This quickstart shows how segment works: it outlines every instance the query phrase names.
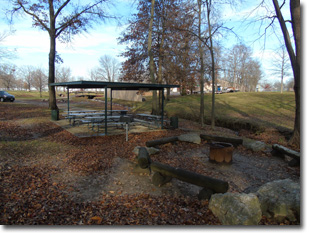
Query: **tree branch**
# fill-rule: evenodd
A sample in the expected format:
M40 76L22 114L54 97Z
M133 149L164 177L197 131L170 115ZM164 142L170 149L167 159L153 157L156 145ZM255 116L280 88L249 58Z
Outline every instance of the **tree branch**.
M77 19L83 14L90 10L101 3L105 1L106 0L101 0L99 1L88 7L87 7L78 13L73 16L72 17L72 18L67 21L57 28L56 29L56 38L67 28ZM97 15L99 15L98 12ZM91 13L94 14L96 13Z
M54 17L56 19L58 15L59 15L62 10L71 0L67 0L57 11Z
M27 10L24 6L20 1L17 1L17 4L21 7L15 10L16 11L20 10L18 9L23 9L24 12L29 15L36 19L41 25L42 27L50 33L50 29L47 26L43 21L42 19L41 19L35 14Z

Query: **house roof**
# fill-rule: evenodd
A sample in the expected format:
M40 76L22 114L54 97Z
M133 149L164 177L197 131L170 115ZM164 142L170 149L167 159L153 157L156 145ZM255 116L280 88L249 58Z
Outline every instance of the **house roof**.
M71 82L50 83L49 86L61 86L69 88L110 88L114 90L138 90L142 89L151 90L161 90L164 88L171 88L180 87L179 85L159 84L139 83L131 83L117 82L113 82L83 81L73 81Z

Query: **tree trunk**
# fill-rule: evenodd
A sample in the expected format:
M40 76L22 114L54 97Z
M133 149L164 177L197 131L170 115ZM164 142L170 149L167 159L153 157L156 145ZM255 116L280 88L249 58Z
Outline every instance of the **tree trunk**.
M168 177L158 172L155 172L152 177L152 182L155 186L160 187L169 182L172 180L172 177Z
M198 174L197 173L188 171L183 169L171 167L172 166L162 164L158 162L152 162L150 166L152 171L158 172L165 176L170 177L176 178L182 181L196 185L206 188L212 189L214 192L219 193L226 193L229 187L228 182L216 179L206 176Z
M204 125L204 68L203 51L201 39L201 7L202 3L201 0L197 0L198 6L198 15L199 19L198 28L198 45L200 56L200 115L199 120L200 118L200 124L202 128Z
M152 38L154 14L154 10L155 0L152 0L151 5L151 11L149 24L148 35L148 50L149 62L149 66L150 78L152 83L156 83L155 74L154 58L152 50ZM158 115L157 91L153 91L152 106L152 114Z
M243 143L243 139L241 138L235 138L229 137L217 136L204 134L200 134L200 137L205 140L209 141L224 142L233 144L235 147L239 145L242 145Z
M208 27L209 35L210 45L209 49L211 54L211 59L212 65L211 65L212 83L212 98L211 117L211 128L214 129L215 125L215 65L213 47L213 41L212 36L210 19L211 7L211 0L210 1L206 1L207 5L207 11Z
M50 41L49 64L49 72L48 83L54 83L55 81L55 68L56 48L56 30L55 15L53 1L49 0L49 7L50 15L49 13L50 21L50 27L49 31ZM56 102L56 94L55 87L53 87L49 86L49 108L52 110L58 110L58 108Z
M277 151L278 152L289 156L290 157L295 158L293 159L298 159L299 161L300 157L300 153L293 150L287 148L283 146L277 144L273 144L275 145L272 145L272 149Z
M158 68L158 84L162 84L163 82L163 68L164 50L165 32L166 32L165 21L165 7L163 3L162 10L162 17L161 15L162 21L162 29L160 42L159 49ZM165 104L162 104L162 92L159 92L158 106L158 110L160 110L160 107ZM161 112L157 113L160 114L161 114Z
M228 182L216 179L206 176L202 175L182 169L172 167L168 165L162 164L158 162L152 162L146 149L142 147L139 149L138 160L139 166L144 169L149 168L153 171L160 173L160 175L164 176L162 180L160 180L159 185L165 181L170 179L170 177L176 178L182 181L203 187L204 188L212 189L215 192L219 193L223 193L227 192L229 186Z
M173 142L178 141L178 137L176 136L172 136L174 137L168 137L160 139L149 141L146 142L146 146L149 147L153 147L155 146L164 144Z
M141 147L139 150L138 157L138 163L141 168L144 169L148 168L151 162L151 160L149 156L149 154L146 148L145 147Z
M299 149L300 147L300 70L301 38L301 34L300 30L301 26L300 19L300 1L298 0L291 0L290 6L291 10L291 14L293 29L295 45L296 55L296 59L293 70L294 72L294 78L295 84L294 82L295 100L296 105L295 114L295 119L293 136L291 138L290 143L297 146Z
M298 147L300 147L300 48L301 44L300 21L300 0L290 0L290 7L292 23L293 34L294 36L296 56L295 54L286 25L285 21L283 17L277 0L273 0L273 2L277 17L284 37L285 45L289 55L294 75L294 80L295 102L296 105L295 110L295 116L294 129L293 134L289 143Z
M168 101L170 101L170 88L167 88L167 92L166 99Z
M55 79L55 62L56 46L56 42L55 35L50 35L50 43L49 62L49 72L48 83L54 83ZM49 108L52 110L57 110L58 108L56 102L56 96L55 87L53 87L49 86Z

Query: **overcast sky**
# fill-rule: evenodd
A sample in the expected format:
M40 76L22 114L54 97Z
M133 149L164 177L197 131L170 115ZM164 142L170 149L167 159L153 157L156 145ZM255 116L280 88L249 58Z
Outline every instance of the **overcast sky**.
M91 69L98 65L99 58L104 55L109 55L117 57L125 49L125 45L117 45L117 39L126 26L125 21L121 27L117 22L111 21L93 28L88 34L75 37L73 43L67 44L57 43L57 50L64 62L62 66L70 67L75 78L82 77L87 78ZM6 62L12 63L18 66L28 65L39 66L46 68L48 64L49 38L47 32L31 27L33 21L28 17L15 19L13 26L15 33L2 42L0 46L13 50L17 49L17 58ZM250 11L258 1L252 1L249 0L233 9L227 6L222 7L222 15L227 27L233 27L235 32L237 33L247 46L251 47L256 58L261 61L266 79L272 77L274 81L278 79L270 75L270 60L273 56L272 48L279 48L279 39L282 40L282 34L278 38L271 34L267 34L267 37L257 41L259 28L259 23L249 25L245 22L242 22L244 18ZM120 3L117 3L115 11L123 16L128 18L131 14L135 12L135 6L133 6L130 0L119 0ZM3 13L0 22L1 32L10 29ZM223 40L222 44L228 47L236 42L233 36L227 40ZM6 5L4 0L0 0L2 11ZM287 7L285 14L289 13ZM262 25L261 32L265 29ZM249 21L253 19L250 16ZM122 61L123 57L118 59Z

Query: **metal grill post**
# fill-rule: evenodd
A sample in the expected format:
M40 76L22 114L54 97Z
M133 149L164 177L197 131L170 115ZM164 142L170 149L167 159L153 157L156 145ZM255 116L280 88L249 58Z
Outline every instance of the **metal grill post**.
M108 103L107 96L107 86L105 86L105 135L107 135L107 105L108 107L107 101Z

